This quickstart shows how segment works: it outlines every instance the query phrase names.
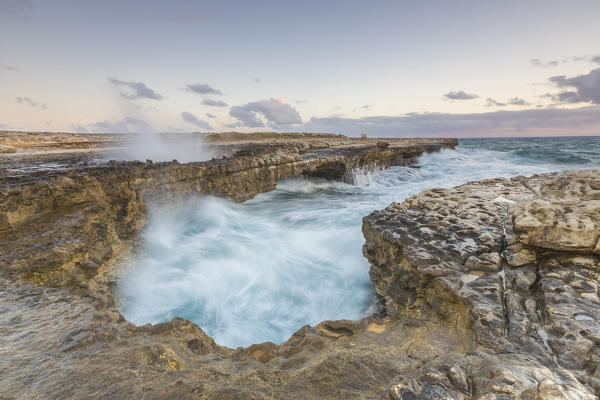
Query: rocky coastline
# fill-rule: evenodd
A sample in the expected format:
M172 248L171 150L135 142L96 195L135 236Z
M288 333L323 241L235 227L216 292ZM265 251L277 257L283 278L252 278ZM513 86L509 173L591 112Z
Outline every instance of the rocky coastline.
M357 321L327 321L300 329L280 346L269 342L236 349L219 346L196 325L181 318L155 325L135 326L118 313L112 291L116 271L124 266L147 221L147 207L162 207L200 195L216 195L240 202L274 188L277 181L300 175L345 180L353 169L411 165L421 153L457 145L456 140L373 140L325 136L281 140L215 141L211 144L222 157L195 163L112 162L86 166L78 154L68 169L25 171L14 168L17 149L0 161L0 365L0 398L287 399L323 398L454 399L594 399L600 387L600 317L598 293L600 270L600 170L474 182L451 189L431 189L363 218L364 254L371 264L370 276L385 305L386 312Z

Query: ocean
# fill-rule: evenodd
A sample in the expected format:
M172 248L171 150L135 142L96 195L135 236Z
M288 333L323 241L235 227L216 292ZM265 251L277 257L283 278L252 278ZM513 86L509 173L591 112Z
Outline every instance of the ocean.
M369 265L362 255L363 236L361 230L362 217L393 202L398 202L427 188L450 187L474 180L568 170L600 168L600 137L561 137L555 138L462 139L458 147L420 156L417 168L395 167L382 171L357 171L354 184L297 178L280 182L275 190L240 204L213 197L207 197L180 206L168 214L151 215L151 221L143 236L142 255L121 279L117 292L123 315L136 324L164 322L178 316L194 321L219 344L234 348L267 341L281 343L305 324L314 325L324 320L359 319L375 312L377 301L368 273Z

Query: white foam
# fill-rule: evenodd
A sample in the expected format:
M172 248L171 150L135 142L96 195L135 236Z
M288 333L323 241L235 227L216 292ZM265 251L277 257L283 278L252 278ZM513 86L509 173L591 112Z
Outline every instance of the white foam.
M213 157L212 151L205 145L202 135L198 134L179 134L173 135L153 133L133 133L125 136L125 140L121 149L110 151L105 158L120 160L135 160L142 161L151 160L155 162L176 160L181 163L204 161Z

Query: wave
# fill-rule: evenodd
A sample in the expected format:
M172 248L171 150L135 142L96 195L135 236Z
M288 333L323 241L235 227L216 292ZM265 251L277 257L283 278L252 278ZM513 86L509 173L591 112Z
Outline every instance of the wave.
M550 166L559 167L580 166L585 167L589 166L600 167L600 137L560 137L556 138L525 138L503 139L461 139L461 144L468 148L481 149L506 153L523 162L534 165L544 164Z
M584 165L592 162L592 160L581 156L564 151L554 151L542 148L526 148L524 149L515 150L511 153L518 157L533 161L540 161L555 164L579 164Z
M325 217L320 210L283 211L281 207L255 209L209 197L168 214L154 216L145 237L145 256L124 278L118 294L124 304L123 314L135 324L155 323L179 316L195 321L219 343L233 347L271 340L280 342L306 323L314 324L329 318L361 318L373 291L364 274L369 266L360 254L362 242L359 225L349 224L316 223ZM308 183L297 181L283 184L296 187Z

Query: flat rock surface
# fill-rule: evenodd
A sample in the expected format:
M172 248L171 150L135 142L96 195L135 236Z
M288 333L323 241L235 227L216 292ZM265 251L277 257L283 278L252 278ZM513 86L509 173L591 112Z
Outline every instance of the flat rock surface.
M599 237L600 231L600 171L582 171L509 179L494 179L466 184L455 188L428 190L365 217L363 229L367 241L363 252L372 264L370 273L379 294L385 298L388 312L397 318L418 317L426 320L432 313L441 316L474 336L477 352L460 358L465 363L470 396L486 398L594 398L600 388L600 304L598 286L600 279ZM389 389L391 398L402 398L409 393L417 398L431 398L427 389L417 381L399 377L402 383ZM460 387L439 383L436 390L449 392L450 398L461 398Z

